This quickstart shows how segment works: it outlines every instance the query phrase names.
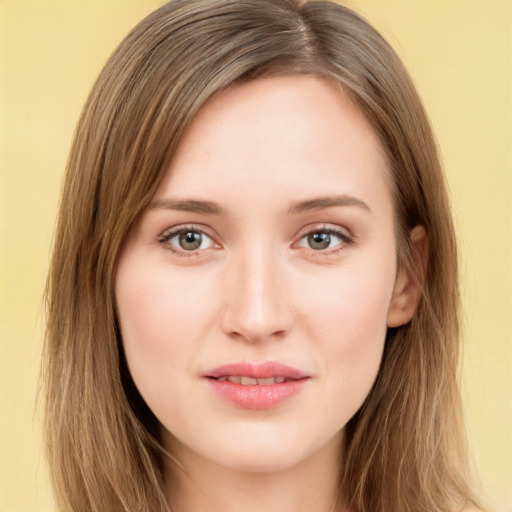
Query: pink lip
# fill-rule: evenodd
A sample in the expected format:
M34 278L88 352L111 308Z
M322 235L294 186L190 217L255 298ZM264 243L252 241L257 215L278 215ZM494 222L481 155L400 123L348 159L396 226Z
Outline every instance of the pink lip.
M220 366L207 372L203 375L215 392L228 401L242 408L258 410L267 409L276 406L300 392L310 376L295 368L276 362L251 363L247 362L241 362ZM261 385L244 385L226 381L215 380L227 376L242 376L263 379L274 377L284 377L287 381L280 383Z

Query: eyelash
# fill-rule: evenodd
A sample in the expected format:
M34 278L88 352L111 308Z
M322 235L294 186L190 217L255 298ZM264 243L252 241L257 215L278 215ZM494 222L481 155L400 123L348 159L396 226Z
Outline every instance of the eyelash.
M314 255L324 256L337 254L349 246L353 245L355 242L354 238L343 231L328 226L324 226L319 228L310 229L302 234L299 239L294 245L301 242L302 240L307 239L308 236L318 234L322 234L336 237L340 239L340 243L335 246L335 248L320 250L322 249L316 250L311 247L304 247L313 251Z
M174 248L170 241L174 238L181 235L191 233L198 234L209 238L214 247L212 248L220 248L220 244L217 243L214 238L203 229L195 226L184 226L165 232L157 238L157 242L174 255L181 257L192 257L197 255L206 248L188 251L182 248L178 249ZM356 242L353 237L342 231L326 226L320 228L310 229L302 234L297 242L292 245L296 245L311 235L322 234L339 238L341 242L335 248L330 250L326 249L320 249L316 250L311 247L303 247L312 251L316 255L333 255L338 253L348 246L352 245Z
M182 257L189 257L194 256L204 249L186 251L185 249L175 249L170 242L174 238L183 234L193 233L208 237L215 246L220 247L219 243L216 243L213 237L208 234L205 230L194 226L182 226L166 232L159 236L157 240L164 248L173 254Z

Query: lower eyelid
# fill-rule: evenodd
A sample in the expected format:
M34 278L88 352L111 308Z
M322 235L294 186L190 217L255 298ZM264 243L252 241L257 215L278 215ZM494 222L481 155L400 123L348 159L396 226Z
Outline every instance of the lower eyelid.
M210 234L203 229L192 226L184 226L182 227L174 228L165 231L157 237L157 242L165 249L176 255L183 256L194 256L203 251L213 248L219 248L220 246ZM181 234L188 232L193 232L198 233L210 240L208 247L191 250L187 250L179 247L179 245L175 243L170 243L173 239Z
M156 241L165 249L175 255L189 257L198 255L204 251L210 249L219 249L223 246L218 243L214 237L208 233L205 229L190 225L183 225L185 226L174 228L170 228L157 237ZM292 246L310 250L319 256L334 254L338 253L346 247L355 243L354 236L344 231L332 228L324 225L304 232ZM170 243L172 239L187 231L199 233L203 236L209 239L208 247L191 250L182 249L177 243ZM306 238L313 233L323 233L321 232L337 237L340 241L332 247L328 247L324 249L316 249L307 246ZM299 242L306 241L303 243Z
M325 233L336 237L340 239L340 244L352 244L354 241L354 237L351 235L343 231L331 228L325 227L323 228L313 229L306 232L301 235L298 239L298 241L304 240L305 238L314 233Z
M215 239L210 233L203 228L192 226L188 226L186 225L182 227L171 228L164 231L156 238L160 241L161 239L162 241L169 240L178 235L185 232L192 232L199 233L213 240Z

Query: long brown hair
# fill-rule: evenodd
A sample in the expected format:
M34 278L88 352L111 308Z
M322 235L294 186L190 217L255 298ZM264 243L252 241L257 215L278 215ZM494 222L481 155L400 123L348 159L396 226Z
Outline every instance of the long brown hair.
M156 421L137 392L126 366L116 322L113 287L117 255L127 234L156 191L185 132L199 109L215 94L237 82L278 74L317 74L331 78L370 121L386 153L395 202L399 264L412 265L413 256L408 234L413 225L424 225L429 239L428 262L420 305L410 324L389 330L381 368L369 397L346 427L339 480L340 502L357 512L453 511L476 504L466 472L468 461L457 382L458 369L459 305L456 245L445 184L435 140L417 92L395 52L369 24L352 11L333 2L286 0L175 0L155 11L134 28L113 54L100 75L84 107L69 156L47 290L47 332L43 364L46 449L57 503L66 511L139 511L172 510L165 495L162 470L163 453L158 441Z

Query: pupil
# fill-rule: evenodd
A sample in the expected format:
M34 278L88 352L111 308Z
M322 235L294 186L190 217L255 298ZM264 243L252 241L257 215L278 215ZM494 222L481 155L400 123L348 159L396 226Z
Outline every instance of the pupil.
M194 250L200 247L201 243L201 234L193 232L188 232L180 234L179 238L179 242L181 247L186 250Z
M314 233L309 235L308 236L308 241L311 248L318 250L324 249L330 246L330 235L327 233Z

